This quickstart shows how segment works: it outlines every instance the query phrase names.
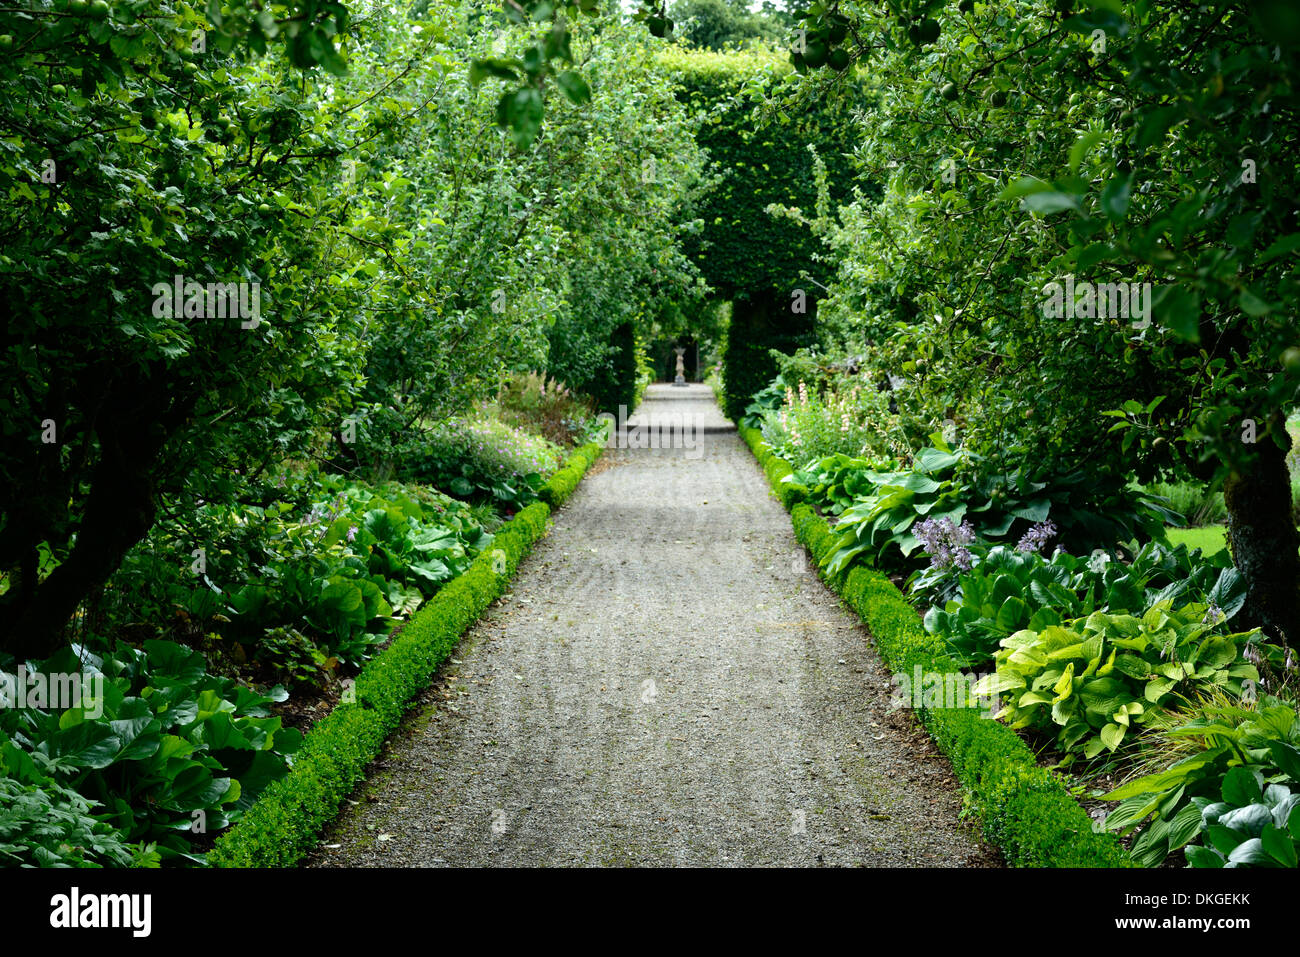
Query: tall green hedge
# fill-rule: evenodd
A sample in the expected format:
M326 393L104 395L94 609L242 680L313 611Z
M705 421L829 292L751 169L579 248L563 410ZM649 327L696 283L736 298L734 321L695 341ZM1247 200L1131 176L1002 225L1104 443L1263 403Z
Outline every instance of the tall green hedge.
M813 149L826 165L828 194L832 204L848 201L852 179L848 156L856 140L850 112L864 100L859 82L846 78L811 95L806 91L765 115L764 101L779 103L794 94L786 81L793 75L786 53L758 50L724 53L672 49L659 57L671 74L681 100L704 119L696 141L706 149L720 181L705 194L695 211L704 228L687 240L686 249L717 296L734 304L723 359L726 413L734 418L741 414L753 393L766 384L776 371L768 350L790 351L810 342L819 284L830 283L833 265L815 260L821 242L806 225L766 212L771 204L814 212L817 196ZM795 289L804 290L805 311L793 311Z
M809 298L807 314L791 312L792 301L789 294L773 290L760 290L752 293L738 294L733 301L731 323L726 335L722 357L724 373L723 411L731 419L739 419L755 393L765 387L777 373L777 366L771 350L788 354L812 342L815 318L815 303Z

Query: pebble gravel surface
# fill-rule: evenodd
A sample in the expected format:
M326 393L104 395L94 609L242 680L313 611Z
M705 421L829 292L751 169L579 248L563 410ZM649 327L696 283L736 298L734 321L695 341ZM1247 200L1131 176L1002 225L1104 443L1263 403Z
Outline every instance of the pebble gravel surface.
M1002 861L960 817L960 793L950 767L908 711L890 707L892 684L861 621L818 581L757 464L704 386L652 386L617 447L606 451L517 574L510 591L471 628L307 863L317 867L540 866L858 866L999 867Z

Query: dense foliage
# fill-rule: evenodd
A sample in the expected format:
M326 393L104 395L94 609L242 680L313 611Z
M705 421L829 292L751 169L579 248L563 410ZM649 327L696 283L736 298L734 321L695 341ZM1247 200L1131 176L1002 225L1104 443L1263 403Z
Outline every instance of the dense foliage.
M322 457L387 478L437 421L492 393L503 371L545 367L552 352L576 389L620 371L629 351L611 339L613 331L654 312L655 297L689 298L698 281L676 244L700 159L686 115L635 28L589 21L572 31L592 82L588 99L553 106L547 134L522 151L494 126L491 91L472 82L467 64L497 43L497 28L462 29L476 5L452 3L339 19L335 45L348 53L345 76L306 72L277 54L251 59L243 46L205 39L202 17L189 7L113 5L106 16L6 12L0 102L0 186L11 199L0 216L7 241L0 272L8 300L25 304L3 331L0 564L5 576L2 647L48 655L75 609L150 528L158 513L235 497L243 481L284 455ZM87 67L98 56L113 68Z
M1289 508L1283 457L1291 442L1282 425L1300 379L1293 304L1297 293L1297 22L1292 5L1276 0L1200 4L1177 1L814 3L803 20L808 49L791 55L813 86L866 74L876 98L864 116L858 159L864 176L884 182L883 196L811 218L838 267L819 308L817 334L823 351L857 356L900 381L892 393L907 429L926 435L948 420L995 471L1009 471L1028 459L1043 476L1085 470L1099 491L1157 477L1223 477L1235 557L1251 585L1250 614L1275 637L1297 640L1297 532L1281 515Z
M697 141L706 149L717 181L695 208L704 228L692 236L687 249L717 296L731 301L732 312L724 355L725 411L734 418L742 414L751 396L770 380L777 367L768 350L790 351L810 341L821 285L831 277L830 266L818 261L817 240L793 218L768 215L768 206L801 207L817 203L818 187L833 200L847 199L850 177L846 153L851 141L849 118L860 97L856 87L828 91L778 111L770 106L795 77L777 53L758 48L728 55L670 48L659 57L690 112L704 117Z

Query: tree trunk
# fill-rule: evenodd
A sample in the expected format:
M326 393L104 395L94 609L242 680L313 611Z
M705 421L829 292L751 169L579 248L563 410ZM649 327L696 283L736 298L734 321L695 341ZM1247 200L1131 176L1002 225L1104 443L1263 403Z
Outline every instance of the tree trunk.
M64 644L66 627L80 603L115 572L126 552L146 535L155 520L156 508L153 478L168 431L164 423L174 414L157 412L163 401L159 396L133 401L110 395L95 427L100 449L74 546L65 560L43 582L25 581L30 597L15 609L14 617L0 624L0 647L22 659L46 658Z
M1260 626L1268 639L1281 641L1300 649L1300 538L1292 516L1289 475L1285 458L1291 443L1280 416L1271 425L1285 440L1287 448L1280 448L1270 436L1261 436L1255 460L1229 476L1223 487L1228 514L1228 530L1235 564L1247 580L1247 600L1244 612L1249 624Z

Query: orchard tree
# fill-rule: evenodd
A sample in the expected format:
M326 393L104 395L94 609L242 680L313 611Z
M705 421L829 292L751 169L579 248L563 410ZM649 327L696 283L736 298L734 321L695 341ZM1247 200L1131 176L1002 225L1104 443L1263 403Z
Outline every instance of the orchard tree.
M330 63L328 38L346 18L341 8L302 7L299 20L277 24L263 13L229 33L216 31L190 7L79 4L62 11L4 12L0 88L0 188L8 199L0 213L6 243L0 259L0 286L14 310L1 333L0 568L4 574L0 647L23 655L52 652L76 606L114 570L125 551L145 534L165 497L192 502L229 493L242 470L307 445L314 427L337 416L359 381L357 299L341 217L339 117L318 108L315 79L305 77L278 52L255 65L242 60L271 33L288 40L289 58L305 64L304 43Z
M906 378L900 405L924 430L953 419L995 470L1030 461L1054 475L1085 468L1102 489L1163 474L1223 480L1235 560L1249 581L1249 614L1273 636L1300 645L1299 539L1291 516L1285 421L1300 382L1300 331L1296 327L1298 225L1296 87L1300 24L1291 5L1279 3L962 2L816 3L801 23L803 43L790 57L811 79L863 71L875 82L880 102L864 118L863 170L888 180L880 203L861 202L818 225L841 259L839 275L822 307L823 327L846 348L869 346L874 360Z

